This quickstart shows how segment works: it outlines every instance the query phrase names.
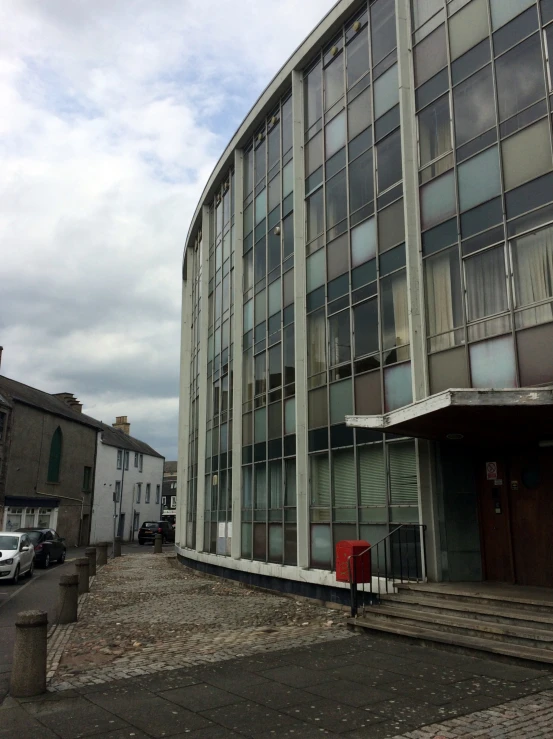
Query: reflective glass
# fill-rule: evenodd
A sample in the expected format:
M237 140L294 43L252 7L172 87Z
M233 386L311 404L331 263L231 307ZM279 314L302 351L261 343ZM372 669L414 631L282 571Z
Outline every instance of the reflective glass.
M414 48L415 84L419 86L439 72L447 63L447 55L445 25L442 25L423 40Z
M324 92L325 111L329 110L344 94L344 55L342 52L329 66L324 69L324 83L325 87Z
M449 26L450 51L452 60L455 60L478 43L488 36L489 31L488 14L488 9L486 0L474 0L450 18Z
M345 146L346 140L346 115L344 110L339 115L334 118L331 122L326 125L325 130L325 154L327 160L340 149Z
M368 261L376 256L376 220L374 216L351 230L351 258L352 268L356 267Z
M305 80L305 126L307 131L322 115L322 71L321 64L318 64L307 76Z
M350 361L351 357L350 322L350 313L349 309L331 316L328 320L329 352L329 365L330 367Z
M370 6L371 20L371 32L372 62L374 66L394 49L396 44L395 0L378 0Z
M496 122L494 95L494 91L491 66L488 66L453 89L454 107L455 135L456 145L459 146L494 126Z
M401 137L400 130L398 130L379 143L376 148L377 152L378 189L380 193L402 179Z
M497 145L465 162L458 167L459 198L461 210L465 211L500 194L501 190L499 157Z
M540 40L539 34L535 34L496 60L496 73L500 120L502 121L518 113L533 103L545 96L544 74Z
M492 27L495 30L511 20L517 15L535 3L535 0L490 0L491 9Z
M355 357L358 358L378 351L379 347L378 328L378 304L376 299L374 299L358 305L353 309L354 319Z
M421 221L423 230L429 228L444 220L445 220L456 214L456 201L454 171L451 171L420 188L421 210Z
M374 115L375 119L379 117L396 105L399 101L399 90L398 69L397 64L388 70L374 82Z
M351 140L368 127L371 123L371 88L365 90L348 105L348 138Z
M449 95L446 95L435 102L420 112L418 117L419 129L420 165L421 167L451 150L452 146Z
M350 164L349 173L350 211L353 213L363 206L374 200L373 152L371 148Z
M327 229L339 223L347 217L347 187L346 170L344 170L327 182L326 189L326 225Z
M324 228L324 211L323 188L321 188L317 191L306 200L307 224L307 230L306 237L308 242L310 241L322 233Z
M536 6L535 5L493 34L493 39L494 51L496 56L510 48L533 32L538 30L538 15Z
M347 59L347 85L348 89L364 74L368 71L370 66L369 57L368 32L367 28L363 28L346 47Z

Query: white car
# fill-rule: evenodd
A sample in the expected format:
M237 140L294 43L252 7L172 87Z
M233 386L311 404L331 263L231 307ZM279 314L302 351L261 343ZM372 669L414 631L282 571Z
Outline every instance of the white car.
M31 577L34 570L34 548L28 534L20 532L0 532L0 581L3 579L9 579L16 585L21 575L26 574Z

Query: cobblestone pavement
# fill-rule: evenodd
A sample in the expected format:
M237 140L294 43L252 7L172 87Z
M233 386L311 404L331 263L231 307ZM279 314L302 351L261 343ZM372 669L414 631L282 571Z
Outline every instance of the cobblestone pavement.
M181 566L173 555L134 554L112 560L97 573L89 594L81 598L79 623L52 629L49 640L48 677L50 690L64 690L91 684L228 659L238 656L305 645L320 641L351 638L345 627L345 613L325 608L316 603L279 596L245 588L239 584L202 575Z

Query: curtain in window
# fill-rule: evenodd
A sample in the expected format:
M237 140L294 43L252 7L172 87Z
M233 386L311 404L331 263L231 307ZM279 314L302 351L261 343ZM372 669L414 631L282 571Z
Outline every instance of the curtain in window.
M327 454L311 456L311 505L316 506L330 506L330 477L328 457Z
M254 492L255 496L255 503L254 507L257 509L266 509L267 505L267 477L265 464L261 464L255 466L255 488Z
M515 298L517 307L530 305L553 297L553 226L512 241L512 250L515 285ZM546 304L524 312L524 326L553 321L553 308L551 304Z
M450 260L451 256L449 251L427 260L425 264L428 336L440 335L433 343L434 347L439 350L450 348L455 345L453 329L455 325L453 299L451 265Z
M325 318L324 311L318 311L308 316L308 345L307 349L308 361L308 376L323 372L326 368L325 323Z
M409 328L408 305L406 274L403 272L393 276L391 286L392 290L394 331L393 335L389 337L390 342L389 347L398 346L409 344ZM397 351L397 360L409 359L409 350L407 346Z
M504 247L499 247L484 252L465 261L465 270L468 320L473 321L500 313L508 309L504 255ZM486 324L479 326L474 326L472 332L473 338L484 338L486 334Z

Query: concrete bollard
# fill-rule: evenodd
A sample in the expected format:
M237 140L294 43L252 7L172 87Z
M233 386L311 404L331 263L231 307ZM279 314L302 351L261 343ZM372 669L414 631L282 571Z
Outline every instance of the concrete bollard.
M162 544L163 546L162 534L158 533L155 534L154 547L154 552L155 554L162 553Z
M18 613L15 622L16 629L11 677L10 682L10 692L13 697L29 697L38 695L46 692L47 627L48 623L47 613L39 610L31 610Z
M78 605L78 590L79 578L77 574L71 575L64 575L60 577L59 586L57 617L57 624L63 624L73 623L77 621Z
M75 562L76 573L78 577L78 595L84 594L89 592L89 561L86 557L84 558L78 558Z
M89 576L92 577L96 575L97 557L97 553L96 548L90 547L85 549L85 555L89 561Z
M98 568L107 564L108 542L100 542L95 545L97 553L96 564Z
M120 557L121 555L121 537L117 536L114 541L113 552L113 557Z

